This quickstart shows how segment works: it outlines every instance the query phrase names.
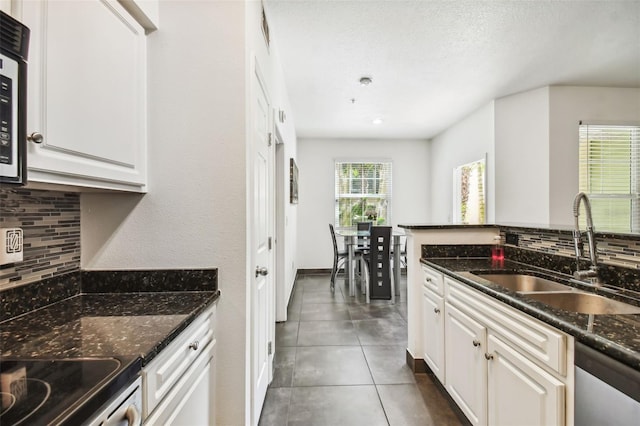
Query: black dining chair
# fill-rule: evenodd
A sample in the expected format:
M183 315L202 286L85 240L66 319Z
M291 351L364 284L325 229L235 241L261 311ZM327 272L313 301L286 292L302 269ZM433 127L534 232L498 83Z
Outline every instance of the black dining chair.
M348 258L348 251L339 251L337 244L334 227L330 222L329 227L333 245L333 250L334 254L333 265L330 282L330 288L332 292L335 291L335 281L338 271L344 264ZM356 250L354 252L354 259L363 262L364 260L364 255L362 251Z
M354 249L356 253L365 256L368 254L369 246L370 235L358 235L356 239L356 245ZM368 221L363 222L359 222L355 225L358 232L365 231L370 234L372 226L372 222ZM363 272L362 265L362 261L357 264L358 269L358 273L362 276Z
M356 250L365 251L369 248L369 240L370 236L359 235L357 238L357 243ZM370 233L372 226L372 222L366 221L368 222L358 222L356 226L357 226L357 231L365 231Z
M392 226L372 226L370 236L370 248L366 257L368 268L368 274L366 294L367 303L372 299L381 299L390 300L393 292L391 274L390 252L391 248L392 230Z

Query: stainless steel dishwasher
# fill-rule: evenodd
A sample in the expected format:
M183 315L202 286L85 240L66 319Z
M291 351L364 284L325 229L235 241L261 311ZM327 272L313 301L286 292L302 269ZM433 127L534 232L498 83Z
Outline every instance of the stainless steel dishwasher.
M575 350L575 426L630 425L640 425L640 372L576 341Z

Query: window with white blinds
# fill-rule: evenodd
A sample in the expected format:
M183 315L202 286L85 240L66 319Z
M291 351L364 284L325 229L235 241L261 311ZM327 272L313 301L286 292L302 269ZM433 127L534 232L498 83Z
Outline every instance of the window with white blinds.
M640 126L583 125L579 125L579 190L588 194L591 203L594 226L596 230L628 233L640 231Z
M337 227L346 227L355 226L358 222L370 221L377 225L387 225L391 223L392 162L335 162L335 223Z

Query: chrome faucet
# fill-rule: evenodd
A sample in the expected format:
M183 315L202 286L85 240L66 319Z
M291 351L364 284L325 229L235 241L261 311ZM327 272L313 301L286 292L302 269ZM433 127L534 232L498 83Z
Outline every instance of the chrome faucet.
M575 224L573 232L577 269L574 273L574 278L581 280L588 279L593 283L598 283L598 269L597 260L596 243L593 226L590 202L586 194L580 191L575 197L573 205L573 212ZM582 236L579 227L579 210L581 202L584 202L586 214L587 229L586 230L589 246L589 251L591 264L588 270L580 270L579 262L584 254Z

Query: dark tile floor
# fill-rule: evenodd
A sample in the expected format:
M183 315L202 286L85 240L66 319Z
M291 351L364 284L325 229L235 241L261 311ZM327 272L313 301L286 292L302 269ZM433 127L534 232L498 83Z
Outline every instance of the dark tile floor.
M427 374L414 375L405 362L407 341L406 302L406 276L400 281L401 295L395 306L388 301L374 301L367 305L362 294L350 298L342 277L337 280L335 294L329 290L329 274L324 275L303 275L297 279L289 307L288 321L276 325L275 375L267 394L259 425L263 426L280 425L323 425L356 426L393 425L457 425L461 424L445 399Z

